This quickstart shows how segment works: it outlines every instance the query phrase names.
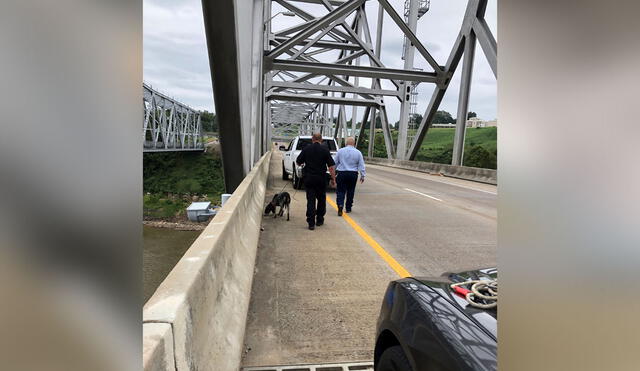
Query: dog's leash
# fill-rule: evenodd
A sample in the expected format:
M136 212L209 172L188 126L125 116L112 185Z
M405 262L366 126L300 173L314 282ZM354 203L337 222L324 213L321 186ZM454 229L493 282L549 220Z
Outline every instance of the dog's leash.
M295 189L295 191L292 197L292 199L297 200L295 197L296 193L297 195L298 189Z
M286 188L289 183L287 180L282 188L279 193L282 193L285 188Z
M289 182L287 181L278 193L282 193L289 184ZM296 200L295 197L296 193L297 195L298 190L294 188L295 190L294 195L293 193L292 199Z

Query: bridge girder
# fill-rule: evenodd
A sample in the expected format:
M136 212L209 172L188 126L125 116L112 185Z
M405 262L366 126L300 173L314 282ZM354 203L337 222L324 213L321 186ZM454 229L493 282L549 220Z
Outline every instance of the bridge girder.
M381 121L388 158L414 159L460 61L464 58L458 112L466 112L459 116L453 162L461 163L465 123L475 42L479 42L495 75L497 71L497 44L484 19L487 0L469 0L457 40L445 64L439 64L416 34L417 19L428 10L429 2L422 0L406 0L404 18L385 0L262 0L244 1L203 0L203 7L216 105L220 126L220 137L227 188L234 188L263 152L269 149L272 137L292 134L297 126L299 132L317 129L332 132L340 138L350 135L360 137L364 132L364 125L373 126L378 117ZM405 37L403 68L388 68L381 60L381 38L384 17L389 17L398 31ZM415 136L408 135L412 90L420 84L433 84L434 92L421 122L416 125ZM398 99L401 105L397 143L391 133L384 96ZM276 5L300 22L292 26L278 27L280 12L271 11ZM377 22L370 23L365 9L367 2L378 4ZM431 71L418 71L413 68L414 55L425 60ZM381 89L386 79L396 89ZM351 111L351 121L346 120L348 107ZM372 156L374 148L370 143L368 153ZM374 46L373 31L376 35Z

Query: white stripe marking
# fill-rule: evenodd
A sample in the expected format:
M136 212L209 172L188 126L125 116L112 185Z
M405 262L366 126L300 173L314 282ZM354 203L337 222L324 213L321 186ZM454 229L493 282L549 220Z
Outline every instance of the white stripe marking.
M424 196L435 200L438 201L442 202L442 200L438 198L422 193L408 188L404 188L404 190L408 191Z

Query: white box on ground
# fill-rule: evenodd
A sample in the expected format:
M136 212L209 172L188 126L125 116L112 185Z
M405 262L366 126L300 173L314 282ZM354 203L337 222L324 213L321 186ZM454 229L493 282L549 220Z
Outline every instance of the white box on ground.
M216 214L210 208L211 202L207 201L208 202L193 202L187 209L187 216L190 221L198 222L202 222L207 220L210 216Z

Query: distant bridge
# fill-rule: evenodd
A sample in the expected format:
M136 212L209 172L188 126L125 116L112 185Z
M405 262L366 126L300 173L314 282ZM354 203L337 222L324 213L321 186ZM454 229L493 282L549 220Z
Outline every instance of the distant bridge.
M143 104L144 110L143 133L143 152L193 151L204 151L204 145L199 112L153 89L148 84L143 84Z

